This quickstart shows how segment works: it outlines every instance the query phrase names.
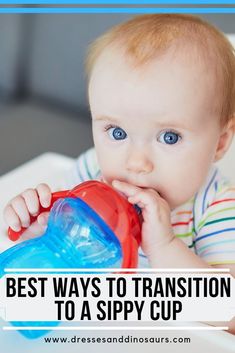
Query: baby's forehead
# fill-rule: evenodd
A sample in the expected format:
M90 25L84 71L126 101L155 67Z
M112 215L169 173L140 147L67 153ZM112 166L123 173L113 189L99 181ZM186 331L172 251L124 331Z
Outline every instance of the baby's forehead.
M107 75L115 79L117 75L123 74L125 80L135 77L141 79L141 84L145 85L146 77L149 75L161 76L163 74L162 69L165 73L173 71L174 67L179 67L190 75L196 76L195 78L196 82L191 83L196 86L203 82L202 78L210 82L210 89L215 89L215 87L220 87L219 83L220 79L218 75L219 71L216 62L216 57L214 58L210 55L196 46L189 43L176 43L165 50L158 51L146 61L141 61L126 51L126 49L117 45L113 45L106 48L101 54L97 60L93 68L93 72L98 72L102 73L101 79ZM218 90L217 95L221 92ZM200 76L200 80L196 78Z
M156 118L162 117L163 119L171 117L182 120L199 119L198 116L202 117L208 115L217 110L217 105L220 100L215 98L217 93L214 75L203 61L195 57L191 59L191 52L180 50L172 49L158 55L147 63L138 65L129 58L127 58L125 52L117 49L119 48L113 48L104 52L94 68L94 72L91 78L90 96L93 107L99 111L101 106L115 116L128 117L133 123L137 118L150 119L154 124ZM123 109L120 108L120 102L122 103Z
M212 47L210 51L208 46L190 41L190 39L185 40L176 39L175 41L167 46L151 52L149 55L134 54L128 47L123 46L118 43L108 45L101 53L95 62L94 67L103 65L115 69L116 65L124 67L130 70L143 71L147 70L154 62L158 62L167 58L172 61L176 60L183 65L201 66L209 70L212 74L216 74L216 67L220 64L217 56Z
M90 50L87 59L86 66L89 84L92 80L97 72L110 73L121 72L126 72L129 78L129 74L141 74L144 80L146 71L150 70L154 66L154 62L158 62L171 53L171 60L169 67L176 61L183 66L190 66L198 70L198 75L204 75L207 79L210 75L210 81L214 83L211 88L213 92L220 113L221 119L225 122L233 116L235 104L234 102L235 88L235 62L234 49L224 35L211 25L200 19L192 16L176 15L150 15L148 16L138 16L132 20L126 22L115 27L96 40Z

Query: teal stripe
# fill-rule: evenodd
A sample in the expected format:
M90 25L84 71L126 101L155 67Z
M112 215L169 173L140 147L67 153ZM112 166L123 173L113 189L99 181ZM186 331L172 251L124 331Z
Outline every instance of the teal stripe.
M231 253L235 253L235 250L226 250L224 251L215 251L209 252L203 255L204 256L209 256L214 254L218 254Z
M217 214L222 213L226 211L235 210L235 207L230 207L228 208L220 209L220 210L213 212L209 214L208 214L206 218L200 221L198 226L199 230L200 232L200 230L207 220L211 217Z
M207 222L202 226L204 227L211 224L222 222L229 220L235 220L235 217L226 217L228 218L223 218L214 220L212 221Z
M87 161L87 155L85 155L84 158L84 164L86 171L87 174L90 180L91 179L92 181L93 178L91 174L90 173Z
M229 240L225 240L209 243L211 244L205 245L196 250L199 252L201 252L205 249L212 246L222 244L228 243L232 243L235 242L235 239L227 239Z

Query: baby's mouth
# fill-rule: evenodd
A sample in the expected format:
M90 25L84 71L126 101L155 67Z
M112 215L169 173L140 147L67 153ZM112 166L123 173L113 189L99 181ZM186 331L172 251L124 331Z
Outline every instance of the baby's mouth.
M162 199L164 197L160 191L155 187L147 185L145 184L147 183L141 183L137 181L132 180L125 178L113 178L113 179L108 181L103 178L102 177L102 181L112 186L112 181L115 180L121 181L127 183L131 185L136 186L142 189L152 189L156 191ZM125 198L127 198L127 196L121 192L119 190L118 192Z
M123 180L123 181L128 183L129 184L136 186L142 189L152 189L156 191L160 196L161 194L158 189L154 186L148 185L147 183L135 181L134 180L126 179L128 180Z

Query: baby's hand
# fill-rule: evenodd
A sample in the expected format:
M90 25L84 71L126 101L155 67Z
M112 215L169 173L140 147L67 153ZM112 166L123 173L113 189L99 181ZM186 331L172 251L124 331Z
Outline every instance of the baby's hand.
M142 235L141 246L144 252L151 262L151 258L161 251L161 247L166 246L173 240L174 236L172 229L170 215L170 208L167 202L153 189L145 189L123 182L114 180L112 184L114 188L121 192L127 196L129 202L133 204L137 204L142 210L143 221L142 228Z
M5 221L10 228L16 232L20 231L22 227L27 229L30 225L31 217L36 217L36 221L32 225L33 230L33 234L38 235L42 235L46 229L48 218L49 212L44 212L39 215L38 216L41 205L44 209L45 208L49 207L51 202L51 191L48 185L44 184L40 184L34 189L27 189L23 192L12 199L5 207L3 212Z

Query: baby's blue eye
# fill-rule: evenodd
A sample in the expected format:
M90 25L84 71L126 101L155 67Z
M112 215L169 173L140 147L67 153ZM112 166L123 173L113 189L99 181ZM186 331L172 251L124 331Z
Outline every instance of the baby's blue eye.
M172 145L177 143L181 138L182 137L178 134L172 131L167 131L162 133L161 132L159 139L160 142L163 143Z
M108 130L109 135L112 139L119 140L124 140L127 136L126 132L121 128L119 127L113 127Z

